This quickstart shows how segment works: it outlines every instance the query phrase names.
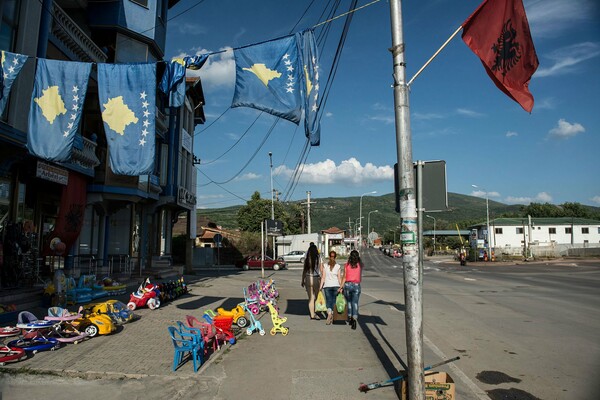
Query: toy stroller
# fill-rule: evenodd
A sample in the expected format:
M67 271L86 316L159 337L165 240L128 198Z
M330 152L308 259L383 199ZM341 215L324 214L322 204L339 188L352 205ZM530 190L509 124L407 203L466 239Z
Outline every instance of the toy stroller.
M278 311L270 301L267 305L269 309L273 325L269 333L274 336L277 332L281 332L284 337L289 333L289 328L283 327L282 324L286 322L288 318L279 316Z
M257 297L253 297L248 294L248 290L247 288L243 288L244 297L245 301L245 305L250 313L255 315L259 315L260 309Z
M264 330L260 321L256 320L253 313L248 309L247 305L243 304L245 309L248 313L250 317L251 324L247 327L246 332L247 335L251 335L255 332L253 331L258 331L261 336L265 336L265 330Z

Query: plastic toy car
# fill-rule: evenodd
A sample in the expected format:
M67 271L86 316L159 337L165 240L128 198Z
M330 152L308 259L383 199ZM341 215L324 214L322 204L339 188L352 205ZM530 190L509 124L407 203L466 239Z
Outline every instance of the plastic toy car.
M85 331L91 337L99 335L107 335L113 333L117 328L116 324L113 321L108 315L94 313L87 309L84 309L82 318L72 321L72 325L79 331Z
M237 305L237 306L230 310L227 310L221 307L217 309L217 314L222 316L231 317L233 318L233 323L235 323L238 327L243 328L249 323L247 321L244 307L242 305L246 303L241 303Z
M133 321L135 319L135 315L123 302L116 300L112 299L103 302L90 304L84 307L93 313L101 315L107 315L113 320L115 324L120 325L129 322Z
M144 282L142 282L136 292L131 293L129 303L128 301L127 307L132 311L138 308L143 307L147 305L152 310L156 309L160 307L160 292L157 285L151 283L148 277Z

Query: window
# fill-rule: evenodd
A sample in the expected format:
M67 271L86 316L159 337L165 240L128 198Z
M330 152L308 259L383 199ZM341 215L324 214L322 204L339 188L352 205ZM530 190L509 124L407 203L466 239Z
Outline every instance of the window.
M502 234L503 232L503 228L495 228L495 234Z
M566 227L565 230L565 234L572 234L572 228L570 227Z
M523 234L524 232L523 228L521 227L517 227L516 229L516 233L519 234Z
M584 234L589 234L589 228L587 227L582 227L581 229L581 233Z
M129 0L132 2L142 6L148 8L148 0Z
M9 51L14 51L14 43L17 29L18 19L18 2L15 0L8 0L4 1L0 1L0 48Z
M552 227L550 227L549 230L549 234L556 234L556 228Z

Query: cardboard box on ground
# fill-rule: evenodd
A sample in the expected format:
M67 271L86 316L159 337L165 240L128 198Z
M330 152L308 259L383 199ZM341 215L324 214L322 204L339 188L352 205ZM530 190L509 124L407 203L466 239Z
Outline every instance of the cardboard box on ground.
M437 372L425 371L425 400L455 400L455 384L450 375L444 372ZM407 393L408 389L406 380L401 380L401 400L409 400ZM399 375L405 372L403 371L399 371Z

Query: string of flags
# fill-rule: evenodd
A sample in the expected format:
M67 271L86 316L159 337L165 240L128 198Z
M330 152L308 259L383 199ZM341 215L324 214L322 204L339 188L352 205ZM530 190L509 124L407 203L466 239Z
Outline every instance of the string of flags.
M305 134L312 146L320 145L319 58L313 30L307 30L268 41L235 49L236 81L232 107L251 107L298 124L304 119ZM98 64L98 86L102 119L108 143L110 166L116 174L137 176L151 173L154 167L155 151L155 137L156 63L137 63L133 64ZM529 80L539 65L522 0L485 0L462 25L464 41L480 59L495 85L530 113L533 107L533 97L528 89ZM33 154L48 161L63 162L68 161L81 118L92 63L38 59L30 110L27 149ZM169 97L169 107L182 106L185 96L185 69L201 69L211 53L193 57L176 58L167 64L158 88ZM29 56L1 51L0 76L0 114L4 111L13 83Z
M234 50L236 65L236 85L232 107L252 107L298 124L304 116L306 135L312 145L320 145L320 130L318 112L318 57L313 31L308 30L281 38ZM106 64L98 63L98 93L102 118L108 144L110 167L115 174L136 176L151 173L154 167L155 145L156 63ZM27 147L30 153L48 161L65 162L69 160L76 133L79 129L92 63L41 59L37 61L29 118ZM177 58L168 62L158 88L169 97L169 107L181 107L185 97L185 69L201 69L210 53L194 57ZM29 56L1 51L0 112L4 110L12 85Z

